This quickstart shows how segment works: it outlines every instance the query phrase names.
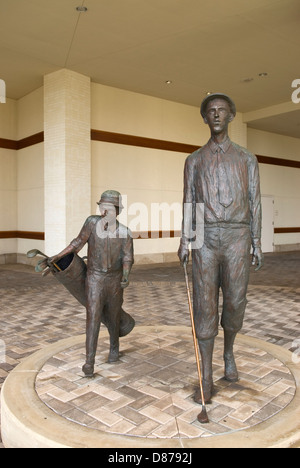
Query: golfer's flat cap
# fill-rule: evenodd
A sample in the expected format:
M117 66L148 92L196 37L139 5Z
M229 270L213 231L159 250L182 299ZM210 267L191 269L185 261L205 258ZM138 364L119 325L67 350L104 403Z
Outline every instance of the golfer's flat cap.
M96 203L99 205L101 204L99 203L110 203L117 207L122 208L120 209L124 208L122 204L122 198L121 194L117 191L113 190L108 190L104 192L103 191L100 201Z
M227 101L230 107L232 114L236 115L236 108L235 104L232 99L228 96L222 93L212 93L214 94L209 94L203 101L201 105L201 114L204 119L206 114L206 109L209 102L215 99L223 99Z

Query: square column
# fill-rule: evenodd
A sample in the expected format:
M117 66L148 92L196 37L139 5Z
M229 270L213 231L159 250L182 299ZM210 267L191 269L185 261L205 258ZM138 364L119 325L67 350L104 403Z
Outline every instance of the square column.
M90 134L91 128L90 117L91 113L90 92L90 78L66 69L55 72L44 76L44 144L45 208L45 253L52 256L65 248L79 232L86 218L90 215L91 205L91 143Z

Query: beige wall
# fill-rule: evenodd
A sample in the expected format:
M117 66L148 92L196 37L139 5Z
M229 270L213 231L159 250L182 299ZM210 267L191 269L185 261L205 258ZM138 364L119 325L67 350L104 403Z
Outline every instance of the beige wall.
M44 118L43 114L44 110L43 97L44 89L41 87L17 101L17 139L19 140L40 132L44 130Z
M25 231L44 232L44 144L40 143L17 151L17 175L18 187L17 191L18 221L18 231ZM44 127L43 116L43 88L39 88L28 95L17 101L17 139L19 140L43 131ZM18 239L18 253L23 254L33 248L43 249L44 243L45 242L27 239Z
M128 208L128 217L124 211L121 220L135 231L157 230L154 218L151 214L152 204L175 203L180 207L182 202L183 178L183 168L187 154L130 146L99 142L92 142L92 213L97 209L95 203L99 198L100 194L107 189L115 189L127 196ZM93 129L197 145L204 145L209 137L208 129L204 124L198 108L175 103L97 84L92 84L92 118L91 123ZM149 239L135 241L135 254L137 260L163 261L166 253L178 251L178 239ZM171 215L171 229L180 229L181 221L181 207L175 221ZM141 216L142 221L140 225L135 222L137 216Z
M163 208L163 202L175 208L176 216L171 215L169 229L180 230L184 162L188 154L93 141L91 145L92 176L91 181L91 213L96 213L96 202L104 190L113 188L126 195L127 209L123 213L122 221L131 227L133 231L167 230L169 226L156 223L157 209ZM209 140L209 129L203 122L198 108L92 83L91 88L91 129L100 130L202 146ZM40 143L18 151L0 149L0 231L16 230L44 232L45 191L44 176L44 144ZM262 194L275 196L275 227L300 227L299 193L300 179L300 169L260 164ZM18 101L7 99L7 104L0 104L0 138L19 140L44 130L44 88L40 88ZM230 135L233 140L259 155L300 160L300 140L250 129L243 123L242 114L237 114L235 121L231 124ZM179 239L168 239L135 240L135 251L138 261L161 261L175 259ZM44 242L24 239L0 240L0 254L15 253L23 254L31 248L44 248ZM275 242L277 246L287 245L294 246L300 243L300 234L275 234ZM77 228L68 234L68 242L77 234Z
M13 150L3 149L0 148L0 231L9 231L17 229L17 152ZM17 133L17 104L15 100L7 99L5 104L0 104L0 138L11 139L16 139ZM8 253L15 253L17 250L17 241L14 239L4 239L0 241L0 255Z
M274 197L274 227L300 227L300 189L300 170L296 168L286 167L273 165L261 164L260 166L261 186L262 194L266 195L270 195ZM260 155L300 161L300 139L260 131L248 128L248 148L253 152ZM275 247L286 245L295 246L300 243L300 233L289 233L285 234L274 234L274 241Z
M12 150L0 149L0 231L44 231L43 207L44 189L43 166L43 143L16 151ZM43 87L26 96L18 101L7 99L7 104L0 104L0 137L13 140L19 140L43 131ZM25 253L32 248L43 248L43 242L25 239L0 239L0 255L14 253Z

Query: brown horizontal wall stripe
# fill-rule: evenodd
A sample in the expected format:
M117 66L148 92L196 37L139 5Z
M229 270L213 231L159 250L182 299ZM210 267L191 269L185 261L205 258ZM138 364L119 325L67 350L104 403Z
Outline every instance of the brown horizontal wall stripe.
M181 231L171 230L173 231L141 231L133 232L133 239L151 239L174 238L181 237ZM0 231L0 239L21 238L25 239L40 240L45 240L45 233L41 232L21 231ZM300 227L288 227L284 228L275 228L274 231L275 234L300 233Z
M292 160L277 158L269 157L265 156L257 155L258 162L262 164L267 164L274 165L283 166L287 167L300 168L300 161Z
M44 132L40 132L40 133L35 134L18 141L17 144L17 148L18 150L22 149L44 142Z
M17 141L8 139L0 138L0 148L5 149L15 150L19 149L17 147L18 143Z
M8 239L17 238L24 239L41 240L45 240L45 233L43 232L20 231L0 231L0 239Z
M99 141L132 146L143 147L154 149L164 150L185 153L190 154L200 148L200 146L186 144L161 140L124 134L95 130L91 130L91 139L94 141ZM269 157L267 156L257 155L258 162L262 164L267 164L290 167L300 168L300 161Z
M177 231L171 230L173 231L141 231L133 232L133 239L153 239L172 238L181 237L181 231ZM45 240L45 233L41 232L21 231L0 231L0 239L21 238L26 239L41 240Z
M0 148L7 149L15 150L19 150L32 146L36 144L41 143L44 141L44 132L40 132L38 133L25 138L18 141L0 138Z
M171 230L173 231L141 231L133 233L133 239L153 239L172 238L181 237L181 231L177 231ZM0 239L5 239L18 238L38 240L45 240L45 233L41 232L21 231L0 231Z
M0 231L0 239L6 239L17 238L17 231Z
M196 146L182 143L172 142L164 140L154 139L150 138L124 134L109 132L97 130L91 130L91 139L94 141L108 142L118 144L156 149L170 151L186 153L192 153L200 147Z
M176 231L137 231L132 233L133 239L173 239L181 236L181 231ZM26 239L41 240L45 240L45 232L19 231L0 231L0 239ZM300 227L287 227L285 228L275 228L274 231L275 234L283 234L300 233Z
M21 231L17 231L18 235L18 238L25 239L41 240L45 240L45 233L43 232L39 232Z
M274 228L274 233L277 234L295 233L300 233L300 227L287 227L285 228Z
M141 231L133 232L132 235L133 239L153 239L172 238L181 237L181 231L177 231L171 230L173 231Z
M118 133L91 129L91 140L139 147L184 153L189 155L201 147L199 146L150 138ZM8 139L0 138L0 148L14 150L19 150L44 142L44 132L40 132L18 141ZM273 165L296 168L300 168L300 161L257 155L258 163Z

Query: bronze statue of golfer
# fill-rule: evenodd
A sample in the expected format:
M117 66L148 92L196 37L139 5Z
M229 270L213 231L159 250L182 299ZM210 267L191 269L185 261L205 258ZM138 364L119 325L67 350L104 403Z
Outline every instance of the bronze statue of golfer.
M124 318L128 321L125 331L120 328L120 323L125 313L122 309L123 299L123 289L129 285L129 275L134 261L132 236L128 228L117 221L117 217L123 207L120 193L113 190L108 190L103 193L99 202L100 216L90 216L86 221L78 237L71 242L69 246L57 255L47 260L48 265L61 265L61 259L78 252L88 243L88 258L85 282L85 298L81 302L86 304L87 317L86 324L86 362L83 367L83 371L87 377L93 376L96 351L101 322L106 323L110 337L110 349L108 362L112 363L119 359L119 337L129 333L134 326L134 321L127 313Z
M251 260L250 251L253 246L253 264L257 265L257 270L263 266L263 257L261 247L261 202L259 172L257 158L246 149L232 142L228 135L228 126L236 114L236 107L231 98L224 94L218 93L206 96L201 106L201 113L211 132L211 137L206 145L189 156L186 160L184 174L184 206L192 206L192 210L184 210L182 234L178 255L182 264L186 264L189 259L189 246L192 242L193 307L195 327L201 355L204 395L205 401L209 402L213 393L213 374L212 363L215 338L218 334L219 314L218 310L220 287L223 294L223 306L221 324L224 330L224 346L225 378L232 382L238 381L238 372L234 357L233 348L236 336L242 327L247 301L246 297L248 285ZM197 232L196 204L204 204L204 238L200 245L193 241L192 233ZM196 392L195 401L201 402L200 392Z

